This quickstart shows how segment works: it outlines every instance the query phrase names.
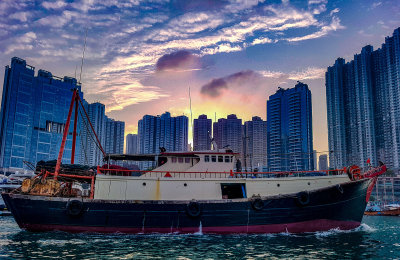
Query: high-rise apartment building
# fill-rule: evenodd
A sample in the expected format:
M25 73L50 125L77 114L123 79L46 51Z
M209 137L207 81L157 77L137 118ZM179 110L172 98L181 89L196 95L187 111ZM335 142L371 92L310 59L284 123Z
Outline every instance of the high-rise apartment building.
M262 169L262 167L267 165L267 122L262 120L260 117L256 116L252 118L252 121L245 121L243 128L243 137L244 141L243 154L244 165L241 166L251 169L247 170Z
M275 94L270 96L267 102L268 157L268 167L270 171L285 171L308 170L313 170L314 166L313 149L312 116L311 93L306 84L298 82L294 88L288 89L284 89L280 88Z
M205 150L210 150L211 148L211 141L210 137L211 135L212 121L211 119L207 119L207 115L200 115L198 119L194 119L193 139L194 151Z
M53 76L50 72L42 70L38 70L38 75L34 77L34 67L27 65L26 60L15 57L11 59L11 66L6 66L2 98L0 121L0 168L5 172L12 172L18 170L27 169L23 162L24 161L35 163L41 160L53 160L57 158L67 117L72 96L72 89L78 89L78 93L82 97L80 90L80 86L74 78L67 77L61 78ZM73 127L70 127L68 136L64 152L63 163L70 163L72 143L72 135ZM77 162L79 157L80 149L80 144L78 140L76 147L75 157ZM73 126L73 117L71 120L71 126ZM78 126L78 136L80 130Z
M184 116L172 117L169 112L166 112L160 116L145 115L138 123L139 152L141 154L159 153L162 146L167 151L187 151L188 145L188 117ZM152 164L144 163L140 168L147 168L152 166Z
M109 118L106 115L105 140L105 145L104 149L107 154L123 154L124 146L125 126L125 122L119 121Z
M326 154L321 154L319 157L319 163L318 161L319 166L318 170L328 170L328 159Z
M372 45L363 47L360 54L354 55L354 59L347 64L343 58L338 58L333 66L328 67L326 74L326 85L329 149L331 153L329 154L330 166L336 168L354 164L365 166L368 158L374 166L381 160L391 167L399 168L400 164L400 107L399 103L400 93L400 67L399 63L400 57L400 27L393 32L393 37L386 37L385 42L380 49L373 51Z
M137 134L128 134L126 137L126 154L137 154L139 153L139 149L138 136Z
M231 149L234 153L240 153L243 161L243 153L242 149L243 145L242 120L237 118L235 114L228 115L226 119L224 118L218 119L218 121L213 123L213 137L219 148L227 148Z
M85 160L80 163L87 165L94 166L103 164L103 155L100 149L96 144L96 138L92 132L89 125L88 127L87 123L85 128L82 132L83 145L84 149L81 158ZM97 103L88 104L85 102L85 108L88 114L90 120L100 142L104 150L105 148L106 124L105 107L103 104L96 102Z
M185 116L171 117L170 112L165 112L164 114L156 116L146 115L138 122L138 133L139 153L144 154L159 153L162 146L167 151L187 151L188 143L188 118ZM154 166L152 163L144 162L139 166L144 169Z

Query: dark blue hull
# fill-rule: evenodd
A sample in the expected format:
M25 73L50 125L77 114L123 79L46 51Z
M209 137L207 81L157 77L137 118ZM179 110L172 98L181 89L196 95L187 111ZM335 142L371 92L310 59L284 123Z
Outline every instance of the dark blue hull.
M69 198L47 197L6 193L2 195L7 206L11 211L20 228L32 231L45 231L58 230L70 232L139 233L151 233L155 232L168 233L178 232L183 233L201 232L206 233L250 233L311 232L328 230L334 228L351 229L360 225L367 204L366 197L368 188L373 182L368 179L338 185L303 193L248 199L200 201L112 201Z

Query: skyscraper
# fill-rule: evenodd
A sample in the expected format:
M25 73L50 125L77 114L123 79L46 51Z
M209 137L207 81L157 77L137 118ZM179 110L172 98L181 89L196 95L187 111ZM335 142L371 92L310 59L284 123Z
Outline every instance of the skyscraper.
M343 58L338 58L333 66L329 67L326 74L327 115L328 121L329 149L331 153L329 157L331 167L338 168L348 165L355 164L365 166L368 158L374 166L380 160L384 162L390 167L400 167L400 108L399 104L400 92L400 67L399 63L400 57L400 27L393 32L393 37L386 37L385 42L380 49L373 51L372 45L363 47L360 54L354 55L354 59L346 64Z
M252 117L252 121L247 121L244 123L243 132L244 145L243 150L244 167L250 168L254 170L255 168L260 169L267 164L267 122L262 120L260 117L254 116L256 117Z
M211 132L212 119L207 119L207 115L200 115L198 119L194 119L194 123L193 138L194 151L205 150L210 150L211 148L211 138L210 140Z
M104 149L107 154L123 154L124 146L124 144L125 122L119 121L117 121L106 116L106 120L105 141L105 145Z
M222 118L217 121L213 123L213 137L219 148L230 148L233 152L243 154L242 148L243 144L242 125L242 119L238 119L235 114L230 114L232 115L228 115L226 119Z
M61 78L54 76L49 72L44 70L39 70L36 78L34 75L35 68L27 64L25 60L15 57L11 59L11 66L6 66L2 98L0 121L0 167L5 171L15 171L27 168L22 161L27 161L35 164L37 161L57 159L59 150L72 96L72 89L78 88L78 92L81 97L80 86L74 78L67 77ZM72 133L68 135L64 152L63 163L70 163L72 143L72 135L73 127L68 130ZM77 161L79 157L80 149L80 143L77 141L75 157ZM71 126L73 126L73 117L71 120ZM78 135L80 130L78 126Z
M106 123L105 109L105 105L97 102L96 103L88 104L87 109L88 115L91 122L103 149L105 149ZM99 148L96 144L96 138L92 132L93 131L86 131L86 136L83 137L86 142L84 146L86 150L87 162L86 164L91 166L102 165L103 163L103 154Z
M126 154L137 154L139 153L139 149L138 136L137 134L128 134L126 137Z
M313 154L312 113L311 97L311 93L306 84L298 82L294 88L288 89L279 88L275 94L270 96L267 102L267 120L268 142L268 166L270 171L283 171L310 170L314 169Z
M328 162L327 155L325 154L321 154L319 157L319 170L328 170Z
M164 147L168 151L187 151L188 145L188 118L185 116L172 117L168 111L163 114L157 116L145 115L138 123L139 152L139 153L143 154L154 153L160 152L159 148ZM143 163L140 168L148 168L153 164Z

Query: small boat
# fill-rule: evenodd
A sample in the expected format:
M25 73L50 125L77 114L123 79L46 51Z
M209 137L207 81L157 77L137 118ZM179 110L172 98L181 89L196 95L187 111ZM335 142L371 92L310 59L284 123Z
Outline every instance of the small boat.
M389 204L378 207L378 206L367 208L364 214L370 216L400 216L400 205L398 204Z
M75 101L81 104L79 96L74 92L57 162L54 168L38 168L36 177L24 180L20 189L1 194L4 200L20 228L35 232L50 231L117 233L256 233L305 232L324 231L336 228L348 230L359 226L372 190L378 176L387 171L384 164L363 173L359 167L354 166L340 170L316 172L234 172L237 154L228 149L215 149L210 151L168 152L163 148L159 154L145 155L106 155L98 142L107 164L94 170L83 167L70 168L62 165L61 161L66 140L72 111ZM119 160L152 161L156 162L156 168L148 171L138 171L109 166L110 162ZM76 131L74 127L73 144L76 140ZM72 149L71 162L74 157L74 149Z

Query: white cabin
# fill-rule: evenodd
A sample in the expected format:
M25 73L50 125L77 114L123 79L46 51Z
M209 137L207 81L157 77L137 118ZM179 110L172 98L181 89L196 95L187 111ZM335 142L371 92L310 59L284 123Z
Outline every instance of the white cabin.
M141 171L141 176L123 176L124 174L115 174L115 170L102 169L102 173L96 175L94 198L104 200L134 200L138 201L147 200L212 200L249 198L253 196L266 196L293 193L321 188L350 181L348 175L342 175L304 176L294 173L286 175L265 173L234 173L237 155L230 150L221 149L216 151L170 152L166 152L153 156L159 165L151 171ZM139 156L131 156L133 160L138 160Z

